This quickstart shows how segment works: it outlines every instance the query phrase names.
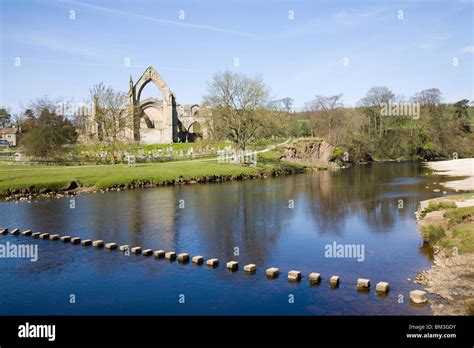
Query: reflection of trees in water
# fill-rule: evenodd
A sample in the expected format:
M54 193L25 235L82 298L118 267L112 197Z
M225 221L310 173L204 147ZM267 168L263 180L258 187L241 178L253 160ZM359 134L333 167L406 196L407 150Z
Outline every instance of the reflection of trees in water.
M88 233L91 237L115 241L122 240L131 245L142 245L145 240L156 241L156 245L165 248L172 248L178 238L176 224L176 193L174 188L160 188L159 191L151 190L137 190L122 192L112 192L101 195L90 196L88 203L88 214L83 214L90 219Z
M307 195L309 215L317 226L321 234L334 234L339 235L343 233L345 218L350 208L348 204L351 200L346 198L346 189L341 185L345 184L339 180L340 173L334 173L326 171L315 173L316 175L307 176L305 182L305 191Z
M240 228L242 244L249 257L256 260L261 264L265 262L265 258L274 247L282 231L282 225L289 215L289 210L285 200L278 188L278 181L259 184L258 181L252 185L243 185L242 193L243 199L241 203L244 213L243 219L244 221L243 229ZM252 186L259 188L258 194L254 194Z
M233 250L236 246L240 248L239 261L265 264L274 251L286 223L306 213L320 234L340 235L352 227L347 225L347 217L353 214L374 233L385 233L393 228L401 216L413 216L420 193L426 195L423 199L431 198L432 192L424 189L426 185L423 181L408 185L389 184L398 178L419 178L422 170L418 164L410 163L387 164L358 166L336 172L326 171L284 177L273 180L261 180L197 186L184 188L172 187L81 196L76 202L76 209L69 209L69 199L52 200L28 205L24 203L18 211L18 221L27 228L63 234L74 234L83 231L83 236L111 241L120 241L124 236L128 243L150 247L159 247L168 250L174 249L177 245L198 242L205 257L234 258ZM97 258L98 269L106 269L111 265L103 264L104 260ZM186 207L183 211L177 208L178 202L184 196ZM295 210L288 209L289 199L295 199ZM404 201L404 210L397 209L398 198ZM189 229L189 221L197 225ZM150 266L150 270L157 273L156 267ZM151 244L146 243L157 240Z
M144 202L144 208L147 213L144 217L146 222L146 226L151 229L154 236L153 239L159 240L160 249L161 248L168 250L174 250L180 237L180 230L179 225L180 217L179 215L182 210L178 208L179 201L180 197L176 187L167 187L165 188L159 188L155 190L150 190L150 194L147 202Z
M374 230L382 232L393 227L399 214L413 213L416 202L414 198L407 194L413 190L413 186L409 185L405 187L394 185L390 188L397 193L392 197L383 197L382 195L387 189L386 185L398 177L420 177L420 166L412 163L387 163L352 167L338 172L318 172L311 175L297 177L304 182L304 189L307 195L309 214L319 229L320 233L341 234L344 229L344 222L349 214L359 214L368 226L372 226ZM403 200L404 207L401 211L396 208L399 198Z
M153 190L136 190L132 191L127 195L122 208L123 210L117 218L123 220L123 224L126 224L128 228L128 240L130 240L130 244L141 245L150 241L156 246L168 250L174 249L179 238L179 222L178 195L177 188L171 187L166 187Z
M410 185L389 184L398 178L419 178L422 170L418 164L408 163L388 163L354 167L336 172L325 171L279 178L274 180L262 180L190 187L181 192L175 187L100 194L81 197L81 201L76 201L76 209L69 209L69 199L65 199L26 205L24 209L20 209L21 221L31 224L31 228L53 232L73 234L81 229L87 237L114 241L123 240L122 235L131 244L141 245L145 241L165 249L171 249L182 243L192 242L195 238L213 255L232 259L234 246L240 248L240 260L253 260L262 264L278 242L284 223L306 213L319 233L340 235L351 226L346 226L348 215L354 215L372 231L381 233L391 230L401 216L411 216L416 208L419 192L426 192L423 181ZM196 224L197 235L189 236L189 221ZM178 200L185 196L185 210L177 209ZM295 210L288 209L288 199L295 199ZM397 209L398 198L404 201L404 210Z
M254 182L232 183L216 186L208 186L199 191L199 195L194 196L198 204L192 203L192 209L198 209L201 218L197 220L199 224L199 229L202 234L203 243L211 251L230 259L234 257L233 253L234 247L239 247L240 255L239 260L250 260L262 264L278 239L282 228L282 224L287 218L288 210L278 186L278 181L259 181Z
M114 236L118 233L123 223L122 219L119 218L121 214L120 214L122 202L113 191L109 193L99 194L91 196L91 197L86 208L88 210L84 217L89 218L88 225L89 231L87 231L88 238L96 239L94 238L107 239L104 237Z
M31 204L22 203L21 209L14 208L16 213L20 215L19 221L24 224L26 229L32 229L34 232L39 231L51 233L58 233L62 234L67 233L71 233L70 229L74 226L73 221L71 221L73 211L69 208L69 199L64 198L54 200L35 202Z
M341 235L346 228L345 224L349 215L356 214L372 231L383 232L390 230L395 224L400 214L412 214L416 206L416 200L408 194L413 192L414 186L393 185L387 188L387 184L400 177L419 177L420 170L418 165L410 163L404 164L390 164L355 166L349 169L335 172L323 171L311 174L291 176L269 181L262 180L198 186L186 192L186 207L183 211L196 225L197 237L211 255L232 259L234 247L240 247L240 260L250 259L262 264L272 251L280 236L284 224L301 208L310 217L321 234L332 234ZM177 245L180 231L186 234L187 223L179 216L181 209L176 209L177 199L177 188L159 189L160 215L155 205L142 202L135 208L139 211L153 210L153 214L148 217L157 221L161 234L168 233L170 238L164 238L172 244ZM397 210L397 199L404 199L404 210ZM288 199L294 199L296 206L295 210L288 209ZM134 222L136 229L143 222L139 220ZM143 215L142 219L148 220L146 226L150 225L147 215ZM393 196L384 197L387 192Z

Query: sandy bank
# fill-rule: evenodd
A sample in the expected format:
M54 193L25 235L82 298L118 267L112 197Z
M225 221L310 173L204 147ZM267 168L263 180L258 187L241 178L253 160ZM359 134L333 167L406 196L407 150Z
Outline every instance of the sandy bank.
M468 158L464 159L450 160L445 161L431 162L427 162L424 164L438 174L451 177L460 177L460 179L447 182L441 184L442 186L453 189L457 190L470 191L474 191L474 158Z

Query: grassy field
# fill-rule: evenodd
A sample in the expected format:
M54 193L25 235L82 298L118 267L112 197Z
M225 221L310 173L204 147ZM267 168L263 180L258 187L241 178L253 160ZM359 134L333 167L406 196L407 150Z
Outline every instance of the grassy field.
M263 173L270 173L276 170L304 170L303 166L280 161L278 157L271 153L259 154L257 166L253 167L235 164L219 163L215 161L199 161L201 160L141 164L131 167L124 165L101 165L72 167L60 166L35 166L13 165L0 165L0 195L5 196L14 190L28 189L29 192L38 193L45 189L56 190L67 188L73 181L83 187L109 188L121 185L136 184L140 182L148 182L152 184L159 184L182 177L184 179L196 179L218 175L230 175L234 176L243 175L257 175Z
M228 141L214 142L209 142L205 140L199 140L201 141L186 143L160 144L143 145L145 144L120 144L117 146L117 150L129 151L130 150L142 150L146 151L159 150L159 149L164 150L171 148L175 151L183 150L185 153L191 148L195 149L198 148L204 148L207 146L214 148L223 148L227 146L233 146L234 144ZM249 145L249 149L259 148L280 143L286 140L278 138L276 139L264 139L250 143ZM76 150L77 152L86 151L95 151L110 150L110 147L103 145L79 145L75 146L72 146L70 150Z
M204 147L207 145L222 148L230 144L224 142L216 143L199 142L197 143L185 143L163 144L141 145L143 144L119 144L116 148L116 150L128 151L133 150L142 150L146 151L159 150L159 149L164 150L171 148L176 151L182 150L186 153L191 147L195 148L200 147ZM110 151L110 147L105 145L79 145L71 147L71 150L82 151L101 151L106 150Z
M429 205L422 215L425 216L431 212L442 211L442 219L435 220L421 228L421 232L425 240L432 244L437 244L443 247L448 248L456 247L460 253L474 253L474 206L456 207L455 201L474 199L474 193L456 195L434 200Z

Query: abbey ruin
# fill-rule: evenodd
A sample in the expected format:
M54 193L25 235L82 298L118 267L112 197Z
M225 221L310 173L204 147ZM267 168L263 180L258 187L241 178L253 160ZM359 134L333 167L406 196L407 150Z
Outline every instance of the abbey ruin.
M204 108L197 104L177 104L175 95L155 69L150 65L134 85L131 75L130 77L129 90L126 95L125 109L123 110L125 122L121 137L125 141L133 141L145 144L164 144L180 142L191 142L208 136L207 126L208 118L208 111ZM95 140L100 137L100 126L95 120L94 105L85 115L87 119L85 133L82 138L85 142ZM141 101L141 94L145 86L150 82L154 83L161 92L161 100L152 96Z

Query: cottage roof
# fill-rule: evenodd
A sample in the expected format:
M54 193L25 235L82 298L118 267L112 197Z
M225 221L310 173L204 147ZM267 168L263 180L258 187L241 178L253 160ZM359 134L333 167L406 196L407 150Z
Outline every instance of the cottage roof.
M9 127L5 128L0 128L0 133L3 134L15 134L19 132L19 128L15 127Z

